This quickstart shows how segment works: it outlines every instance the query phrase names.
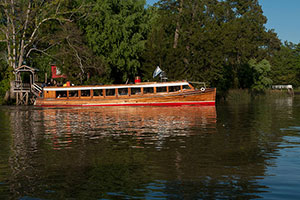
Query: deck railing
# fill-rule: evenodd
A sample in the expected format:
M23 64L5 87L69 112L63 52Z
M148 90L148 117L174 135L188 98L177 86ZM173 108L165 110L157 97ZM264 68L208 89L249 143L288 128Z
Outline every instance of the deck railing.
M14 83L13 87L14 91L26 90L30 90L31 88L31 84L29 83L24 83L20 81L14 81Z
M31 85L31 92L37 96L41 96L42 92L42 86L41 88L38 84L34 83Z

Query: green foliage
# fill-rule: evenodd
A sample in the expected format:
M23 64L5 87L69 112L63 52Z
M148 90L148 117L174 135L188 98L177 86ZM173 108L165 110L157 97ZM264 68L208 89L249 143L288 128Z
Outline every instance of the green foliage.
M53 58L49 56L38 53L33 53L33 54L30 59L28 64L32 67L39 69L38 74L39 80L37 81L41 82L45 82L45 75L47 72L47 79L49 79L51 75L51 70L50 65L53 61Z
M281 47L280 51L276 52L272 58L271 62L272 64L272 71L271 75L274 82L274 84L282 85L283 84L291 84L295 87L299 87L300 85L300 44L296 44L285 42Z
M13 81L13 76L12 69L9 69L7 66L7 70L6 68L4 72L3 70L1 74L0 87L0 105L6 103L7 103L5 98L6 92L10 90L10 83L12 79Z
M263 61L258 62L254 59L250 59L252 60L249 60L249 65L252 70L253 70L253 84L251 87L251 89L255 92L263 92L272 85L272 80L268 77L270 76L271 66L269 62L265 59L261 60Z
M204 0L200 1L184 0L179 1L167 0L162 0L156 5L158 10L158 16L149 35L144 56L143 72L145 72L147 79L151 79L151 72L158 65L166 72L170 80L178 80L182 79L206 81L211 86L216 86L223 91L230 88L250 87L252 79L245 81L244 77L250 72L248 64L249 59L254 58L259 60L269 57L276 49L280 43L276 35L271 31L266 31L265 27L266 19L257 0L246 1L236 0L218 1ZM174 37L177 33L179 38Z
M9 69L14 68L24 61L30 66L39 69L39 79L42 83L45 79L45 72L50 79L50 64L56 64L73 84L123 83L128 80L132 82L137 75L141 76L143 81L159 81L151 77L156 66L160 66L166 73L169 80L179 80L204 81L209 86L218 87L218 94L225 95L230 88L250 88L254 91L264 91L271 83L270 77L277 84L291 84L295 87L300 86L300 46L292 43L286 43L282 45L275 32L265 28L266 18L257 0L160 0L155 6L145 7L145 0L77 0L73 1L67 0L34 1L26 0L22 1L8 1L0 6L0 26L8 35L0 33L0 53L0 77L1 85L0 92L2 96L9 87L10 73ZM13 23L6 23L8 15ZM7 10L8 6L16 9L14 13L11 9ZM13 35L14 24L17 30ZM267 60L271 62L272 68L270 72L270 65ZM30 14L26 22L28 10ZM15 56L12 51L16 50ZM5 11L10 11L5 15Z
M128 79L133 80L134 76L138 75L141 66L140 62L140 58L143 51L148 27L146 13L144 8L145 4L145 0L132 0L124 1L118 0L114 1L106 0L92 1L93 6L89 11L89 16L81 23L81 27L85 32L88 44L96 55L99 56L106 64L106 76L108 80L112 80L114 82L123 82Z

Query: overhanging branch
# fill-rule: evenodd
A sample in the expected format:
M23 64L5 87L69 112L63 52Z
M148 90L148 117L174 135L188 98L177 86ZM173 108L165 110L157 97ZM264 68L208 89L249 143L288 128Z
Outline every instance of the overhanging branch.
M30 50L27 52L26 56L27 58L32 51L37 51L42 53L48 56L53 57L49 54L45 52L47 51L54 46L60 43L56 43L43 50L41 50L37 48L33 48L29 49Z

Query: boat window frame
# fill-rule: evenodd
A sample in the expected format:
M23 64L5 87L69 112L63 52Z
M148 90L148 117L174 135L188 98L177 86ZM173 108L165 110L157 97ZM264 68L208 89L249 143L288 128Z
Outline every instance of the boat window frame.
M142 87L132 87L134 88L130 88L130 96L135 96L142 95L143 94L142 89ZM139 92L138 92L134 94L132 92L133 89L139 89Z
M92 97L95 98L104 98L104 90L103 92L104 89L92 89L92 95L93 93ZM96 95L95 97L94 93L95 95L94 91L96 90L97 91L101 91L101 93L100 94L102 95Z
M87 89L84 89L80 90L80 98L91 98L92 96L91 95L91 91ZM89 95L87 96L83 96L82 94L86 91L90 92L89 93ZM83 93L83 91L84 91L84 92Z
M63 91L59 90L57 91L55 91L55 99L67 99L68 97L68 91L65 91L61 90ZM58 96L57 92L58 93L65 93L66 95L67 96L63 96L63 95L59 97Z
M72 98L71 99L75 98L79 98L79 91L77 90L68 90L68 98ZM70 93L74 93L73 92L78 94L75 96L70 96Z
M109 89L104 89L105 93L105 96L103 97L116 97L117 96L116 93L117 88L107 88ZM107 95L107 90L109 90L114 91L114 95Z
M179 84L178 86L168 86L168 93L175 93L182 92L182 88ZM175 87L173 88L178 87L179 87L179 90L171 91L170 90L171 87Z
M192 90L192 89L191 85L182 85L182 91L188 91ZM188 87L189 88L184 88L184 87Z
M130 96L130 95L129 91L130 92L129 88L117 88L116 87L117 91L116 93L118 97L123 97ZM123 94L119 91L122 90L127 90L127 93Z
M143 95L155 94L154 91L155 91L154 88L156 87L142 87L143 89ZM148 90L148 89L152 89L152 92L146 92L145 94L145 89Z
M160 94L161 93L168 93L168 86L162 86L158 87L154 87L156 88L156 93ZM165 91L159 91L158 88L165 88Z

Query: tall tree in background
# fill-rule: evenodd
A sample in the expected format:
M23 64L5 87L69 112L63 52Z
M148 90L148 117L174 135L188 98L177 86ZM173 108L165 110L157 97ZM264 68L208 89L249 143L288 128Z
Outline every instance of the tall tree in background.
M91 48L106 64L106 82L110 82L112 81L117 83L124 82L128 80L133 80L135 76L139 74L139 70L141 66L140 59L141 55L144 50L147 30L148 28L145 7L145 0L130 0L126 1L118 0L110 1L112 0L91 0L93 6L89 11L89 16L81 23L81 27L85 32L88 43Z
M271 59L272 69L271 75L273 82L274 80L274 84L291 84L295 87L299 87L300 85L300 44L295 44L287 42L285 42L281 47L280 51L278 51L273 55Z
M261 7L258 2L258 0L228 0L227 3L229 4L230 10L234 14L234 18L227 23L225 27L225 32L229 35L226 37L224 37L227 43L225 51L227 59L226 65L227 69L231 72L232 76L231 81L234 88L240 87L243 80L239 79L239 76L244 75L240 73L243 72L243 68L248 61L253 58L254 59L261 60L267 57L267 52L266 50L270 44L269 42L274 35L270 34L266 31L265 25L267 21L266 17L263 14Z
M172 0L161 0L157 5L159 15L161 16L159 22L154 26L148 39L145 57L145 63L151 63L152 66L148 65L145 70L154 69L156 65L160 65L167 73L170 79L179 79L183 78L191 80L203 80L215 86L224 87L240 87L243 81L240 77L244 76L244 67L249 68L248 61L252 58L261 60L271 54L275 46L280 44L276 35L269 31L267 32L265 27L266 19L263 15L261 8L257 0L227 0L223 1L213 0L182 0L178 1ZM272 47L270 47L270 41L272 41ZM158 55L155 60L154 55Z

